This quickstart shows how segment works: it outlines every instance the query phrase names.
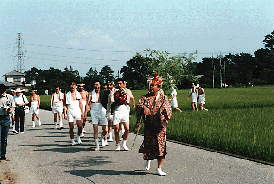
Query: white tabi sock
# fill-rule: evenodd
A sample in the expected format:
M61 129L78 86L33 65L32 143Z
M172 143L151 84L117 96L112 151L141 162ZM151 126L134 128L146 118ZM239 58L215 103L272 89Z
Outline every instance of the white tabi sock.
M99 138L95 139L95 142L96 146L95 151L99 151L100 149L99 143L99 139L97 139Z
M33 125L32 127L35 127L35 121L32 121Z
M55 123L55 127L53 128L57 129L57 124L59 123L55 122L53 123Z

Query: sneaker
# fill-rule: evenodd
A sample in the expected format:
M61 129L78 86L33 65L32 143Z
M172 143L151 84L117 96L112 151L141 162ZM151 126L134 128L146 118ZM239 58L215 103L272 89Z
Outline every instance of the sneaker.
M24 134L24 132L19 132L22 134Z
M157 168L156 171L156 173L160 176L166 176L166 173L161 170L161 168Z
M81 132L80 137L84 137L84 133L82 133Z
M82 140L81 142L80 136L77 135L77 142L78 144L82 144Z
M205 111L207 111L209 110L204 108Z
M116 143L117 148L116 149L115 151L120 151L120 144L117 145Z
M72 146L76 145L76 143L74 139L71 139Z
M146 160L145 165L145 170L147 170L147 172L150 168L151 160Z
M86 130L83 128L82 132L85 133L86 133Z
M35 122L33 122L32 128L36 127L35 126Z
M108 146L108 142L109 141L105 140L105 145Z
M59 128L57 126L57 123L54 128L55 129Z
M38 125L41 126L41 122L40 120Z
M108 139L106 140L109 142L113 142L113 138L111 137Z

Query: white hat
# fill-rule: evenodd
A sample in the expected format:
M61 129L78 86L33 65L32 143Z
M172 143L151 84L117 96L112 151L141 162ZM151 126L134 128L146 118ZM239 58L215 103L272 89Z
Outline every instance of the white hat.
M24 91L19 88L18 87L15 91L16 93L20 93Z

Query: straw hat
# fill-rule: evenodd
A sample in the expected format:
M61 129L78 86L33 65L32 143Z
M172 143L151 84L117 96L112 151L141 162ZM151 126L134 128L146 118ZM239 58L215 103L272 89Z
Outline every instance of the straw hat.
M15 91L16 93L20 93L24 91L19 88L18 87Z

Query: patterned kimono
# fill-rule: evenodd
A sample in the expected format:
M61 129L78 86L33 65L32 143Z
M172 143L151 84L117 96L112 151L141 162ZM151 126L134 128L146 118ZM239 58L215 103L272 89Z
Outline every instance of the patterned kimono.
M151 97L149 94L141 97L136 107L137 120L137 124L141 124L143 118L144 124L144 140L139 150L139 152L144 154L144 160L151 160L156 159L160 157L165 157L166 153L166 129L163 125L163 121L171 119L172 109L168 99L165 95L158 93L156 98ZM150 109L152 115L144 115L144 106Z

